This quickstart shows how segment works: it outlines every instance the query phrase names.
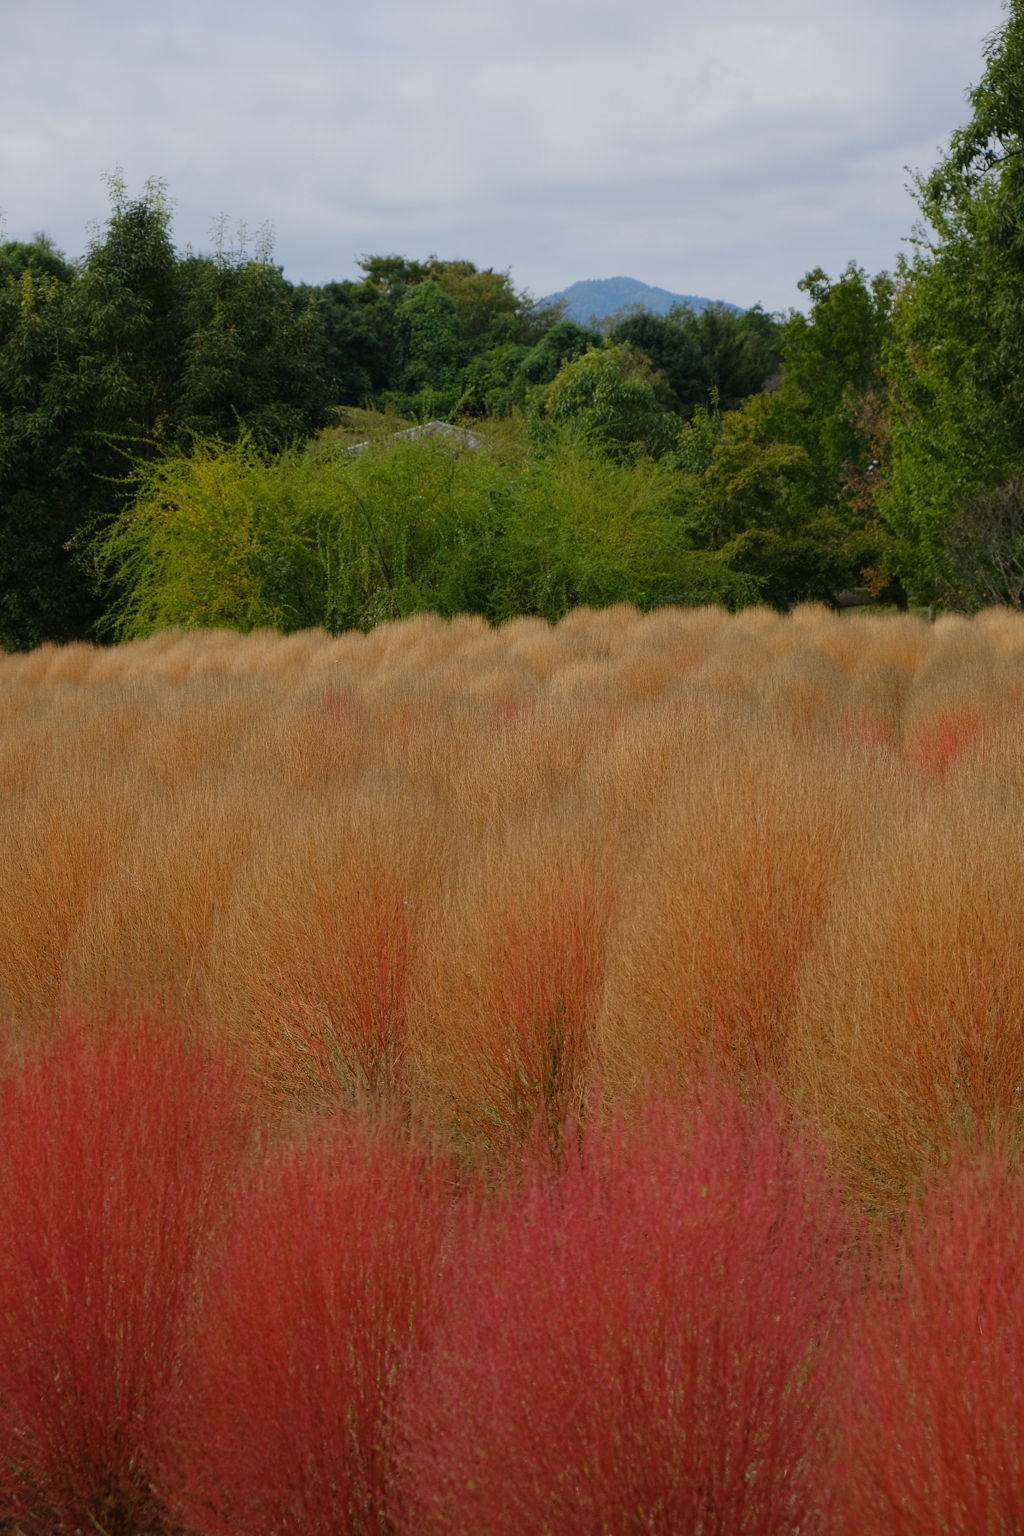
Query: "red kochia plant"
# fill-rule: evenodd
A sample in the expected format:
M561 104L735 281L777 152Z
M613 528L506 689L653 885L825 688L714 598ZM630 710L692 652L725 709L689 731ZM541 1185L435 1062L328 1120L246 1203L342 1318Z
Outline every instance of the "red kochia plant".
M1024 1183L1009 1172L1005 1159L991 1154L973 1160L961 1154L913 1210L893 1267L864 1298L854 1335L849 1392L845 1393L849 1465L839 1484L846 1492L844 1530L864 1536L987 1536L1024 1530Z
M224 1062L192 1051L172 1029L153 1022L125 1020L92 1032L68 1026L6 1080L0 1093L0 1513L25 1531L129 1536L164 1529L165 1514L150 1487L151 1472L164 1455L168 1406L180 1357L199 1247L216 1210L241 1132L235 1078Z
M382 1531L392 1475L388 1428L393 1395L410 1352L423 1347L433 1315L449 1196L443 1169L394 1132L343 1125L268 1161L241 1194L222 1250L212 1265L193 1350L187 1360L179 1417L178 1452L166 1475L182 1519L194 1531L235 1536L300 1536Z
M812 1529L816 1464L833 1344L829 1336L840 1307L839 1265L845 1221L815 1152L789 1129L779 1101L768 1096L750 1113L733 1090L716 1086L682 1108L654 1102L634 1126L590 1133L553 1183L536 1174L516 1194L486 1210L459 1243L441 1344L411 1380L399 1420L403 1449L404 1517L411 1532L449 1536L610 1536L806 1532Z

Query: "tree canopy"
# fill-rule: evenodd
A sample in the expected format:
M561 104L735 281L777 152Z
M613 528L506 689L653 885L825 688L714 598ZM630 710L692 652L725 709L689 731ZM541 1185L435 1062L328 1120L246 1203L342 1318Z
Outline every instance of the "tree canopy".
M309 435L328 420L329 393L322 360L322 329L316 305L296 306L289 286L267 257L178 255L170 241L170 209L160 183L152 183L135 200L115 181L110 219L81 262L71 267L46 239L0 247L0 374L0 639L8 647L28 647L45 639L66 640L87 634L103 610L82 555L83 540L116 515L130 489L132 461L171 448L185 449L194 433L212 433L230 441L244 431L271 447Z
M544 402L547 419L557 426L571 425L575 431L620 460L644 456L657 460L673 446L681 424L672 411L672 394L664 374L656 371L649 357L631 343L607 341L600 347L590 346L585 353L564 363L547 389Z
M906 578L923 600L972 606L971 581L957 555L964 527L986 500L995 505L1024 473L1024 306L1021 301L1021 276L1024 265L1024 3L1012 0L1005 24L987 40L983 81L968 94L973 113L933 171L916 179L916 194L925 222L916 230L913 256L898 269L892 329L883 360L890 391L891 468L879 504L905 545Z
M811 316L793 313L782 328L780 368L769 389L748 398L737 410L723 413L699 411L681 435L676 461L691 473L688 519L704 545L719 552L731 568L759 579L765 599L781 609L809 599L835 604L841 591L868 587L902 605L907 600L896 575L893 540L875 504L876 424L884 387L879 366L891 310L892 283L884 274L872 280L852 264L835 283L818 268L800 284L811 298Z

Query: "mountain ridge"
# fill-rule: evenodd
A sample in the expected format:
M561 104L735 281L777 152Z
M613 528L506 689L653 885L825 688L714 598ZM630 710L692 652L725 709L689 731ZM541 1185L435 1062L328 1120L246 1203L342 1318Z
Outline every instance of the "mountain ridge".
M742 307L727 302L693 295L676 294L660 287L649 285L631 277L620 276L608 278L577 281L558 293L548 295L538 302L545 304L561 300L565 302L567 318L584 325L593 319L600 321L628 306L639 305L658 314L665 314L676 304L688 305L699 312L714 304L721 304L732 313L742 313Z

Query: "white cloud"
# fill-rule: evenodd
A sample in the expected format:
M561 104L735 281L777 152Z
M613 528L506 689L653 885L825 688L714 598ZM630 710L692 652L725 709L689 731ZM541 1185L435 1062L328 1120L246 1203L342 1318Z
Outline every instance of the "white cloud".
M962 93L981 73L981 38L1002 19L998 0L717 0L634 0L518 0L378 0L372 7L352 0L182 0L173 9L147 0L0 0L0 202L14 238L45 228L69 251L83 249L85 224L106 211L100 172L120 164L134 188L150 175L164 176L177 203L176 236L183 244L208 245L210 218L222 210L253 227L272 219L287 274L315 281L350 274L359 251L439 252L512 268L516 280L544 293L582 277L627 273L673 289L782 308L796 300L795 280L811 265L837 270L853 257L872 270L891 263L914 218L904 165L930 165L938 146L967 114Z

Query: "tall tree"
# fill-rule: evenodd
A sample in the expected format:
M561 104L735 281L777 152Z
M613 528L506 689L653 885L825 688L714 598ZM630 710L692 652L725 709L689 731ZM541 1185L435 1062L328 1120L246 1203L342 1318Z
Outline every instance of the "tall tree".
M364 407L375 392L385 388L388 382L387 355L382 340L369 319L361 285L350 281L329 282L318 289L302 287L295 290L295 302L300 304L316 303L323 334L323 358L333 404Z
M425 391L452 395L452 405L458 396L467 350L460 317L454 300L441 284L432 278L409 289L398 309L398 335L403 366L400 385L410 394Z
M39 275L49 275L69 282L73 275L73 267L64 254L58 250L50 237L44 234L38 234L29 242L8 241L0 242L0 281L6 278L17 278L27 269Z
M697 406L707 405L713 382L709 360L683 322L684 316L677 311L670 315L660 315L644 309L624 315L610 328L609 337L613 344L627 344L642 351L656 368L662 372L671 391L673 408L681 415L689 417Z
M906 546L906 578L921 598L970 607L974 582L958 554L973 549L968 527L987 498L991 507L1011 504L1024 472L1024 392L1021 365L1024 340L1024 0L1009 0L1007 22L986 40L984 78L969 94L972 120L953 135L947 152L929 175L917 177L916 194L926 223L916 230L914 257L900 266L892 332L884 360L891 396L892 468L880 504ZM986 513L982 519L990 530L996 525Z
M27 266L0 288L0 638L8 647L28 647L45 639L66 640L84 635L100 611L88 574L69 547L82 532L103 518L116 499L116 484L127 472L125 453L133 439L152 437L173 412L174 355L184 340L174 318L174 254L168 238L169 213L160 186L150 186L142 200L130 203L117 183L105 240L96 239L70 283Z
M233 441L242 430L270 449L304 438L326 421L330 394L318 303L296 303L293 288L263 250L253 259L223 256L186 258L177 264L178 310L175 318L184 331L184 345L176 352L173 416L167 427L179 435L196 433Z
M124 500L132 457L186 444L197 431L232 438L245 430L270 447L307 435L327 419L327 387L317 309L291 305L290 289L267 259L178 257L170 239L170 210L161 183L150 183L137 200L115 179L110 219L80 264L66 272L47 270L48 244L0 284L0 643L12 649L86 636L102 610L81 553L85 538L115 515Z
M781 369L773 388L750 396L740 409L720 415L702 410L682 433L677 460L693 477L687 517L705 545L720 552L732 568L760 580L765 598L781 610L808 599L834 603L842 590L868 583L888 600L903 604L906 596L891 574L891 539L875 506L874 485L881 352L889 321L892 285L885 273L872 280L852 264L835 283L815 269L799 285L811 298L811 316L792 314L783 328Z
M737 409L746 398L761 391L781 365L783 328L778 318L756 306L738 314L724 305L711 305L699 312L680 304L664 316L645 311L627 313L616 321L609 334L613 342L628 342L644 351L668 379L680 414L689 417L697 406L706 406L713 390L723 411Z

